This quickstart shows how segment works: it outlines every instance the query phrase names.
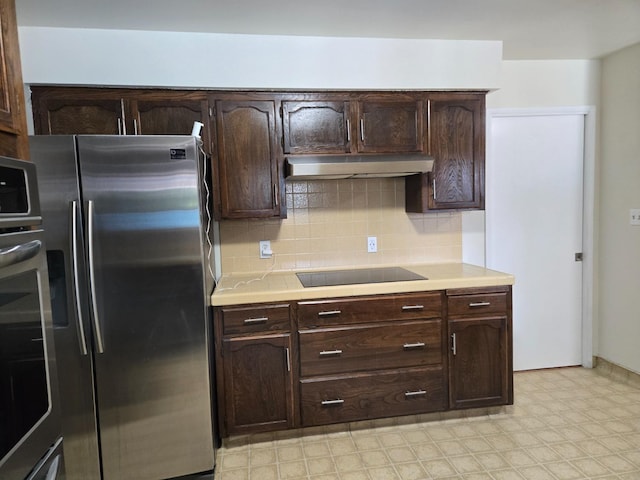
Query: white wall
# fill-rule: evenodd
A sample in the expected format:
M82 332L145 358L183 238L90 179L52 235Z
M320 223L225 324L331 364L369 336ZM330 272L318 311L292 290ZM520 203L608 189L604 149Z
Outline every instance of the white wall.
M599 282L600 298L599 305L600 331L599 356L615 364L640 373L640 302L638 296L640 292L640 226L629 226L629 208L640 208L640 43L603 58L602 78L600 198L600 221L599 225L600 245Z
M19 31L23 77L25 84L37 83L230 88L359 89L492 89L499 87L502 50L502 41L464 41L243 35L29 27L21 27Z

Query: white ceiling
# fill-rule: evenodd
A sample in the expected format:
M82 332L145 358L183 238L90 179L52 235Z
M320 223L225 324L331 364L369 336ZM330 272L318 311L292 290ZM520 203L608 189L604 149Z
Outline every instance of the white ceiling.
M530 59L593 59L640 42L640 0L314 0L15 0L19 26L80 27L91 28L285 35L476 40L503 40L503 58L507 60Z

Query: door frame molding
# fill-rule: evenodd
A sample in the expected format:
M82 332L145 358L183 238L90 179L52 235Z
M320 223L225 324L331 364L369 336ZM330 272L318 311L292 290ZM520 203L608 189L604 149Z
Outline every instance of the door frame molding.
M594 368L594 351L597 344L597 319L596 315L598 303L598 296L595 287L596 283L598 250L595 238L596 204L596 106L576 106L572 107L525 108L493 108L487 109L486 128L487 150L487 159L491 158L492 149L491 128L493 118L500 117L578 115L584 115L583 176L583 207L582 230L582 249L583 253L582 278L582 366L588 368ZM486 216L485 219L485 252L484 257L486 266Z

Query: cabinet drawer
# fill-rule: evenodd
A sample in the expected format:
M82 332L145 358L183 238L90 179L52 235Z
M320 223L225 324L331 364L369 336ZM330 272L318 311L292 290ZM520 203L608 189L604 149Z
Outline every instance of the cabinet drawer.
M493 293L453 296L449 296L447 300L449 316L466 315L506 314L507 309L507 292L503 293Z
M290 327L289 304L275 304L273 305L264 305L233 307L224 307L220 308L223 325L223 334L227 335L274 331L289 331Z
M441 293L422 293L369 297L362 297L343 299L333 299L301 302L298 303L298 319L300 328L309 328L342 324L349 324L378 322L394 320L408 320L422 318L441 318Z
M446 397L443 372L440 367L366 374L355 376L323 377L301 381L301 409L303 426L317 425L369 419L392 416L414 414L444 410Z
M442 320L429 320L431 321L405 322L364 326L356 326L318 330L304 330L299 332L300 346L301 376L306 376L341 373L415 366L439 365L442 359Z

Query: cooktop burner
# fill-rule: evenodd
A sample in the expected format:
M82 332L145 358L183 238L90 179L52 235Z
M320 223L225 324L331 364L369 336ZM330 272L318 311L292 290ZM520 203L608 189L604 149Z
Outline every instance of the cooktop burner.
M309 272L304 272L296 273L297 277L305 288L312 287L375 283L406 281L423 280L427 280L427 278L400 267L384 267L379 268Z

